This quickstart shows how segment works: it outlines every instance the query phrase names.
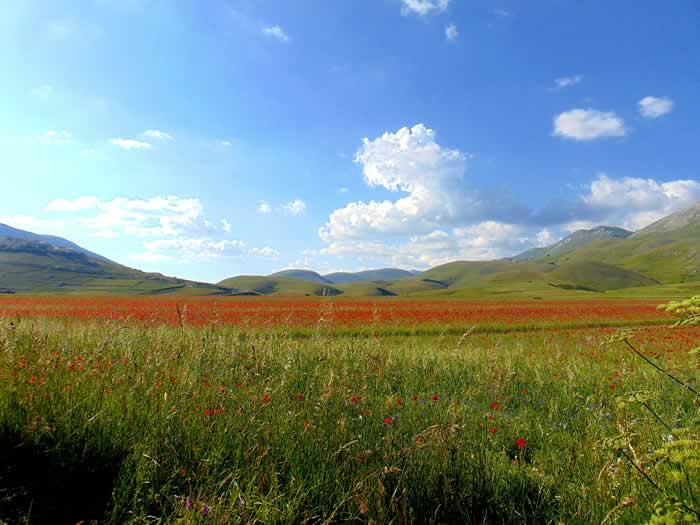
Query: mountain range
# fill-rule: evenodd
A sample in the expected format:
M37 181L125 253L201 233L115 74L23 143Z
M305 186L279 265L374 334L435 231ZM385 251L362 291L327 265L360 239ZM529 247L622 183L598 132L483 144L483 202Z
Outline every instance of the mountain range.
M606 226L577 231L549 246L530 250L510 258L488 261L456 261L421 272L390 268L357 272L339 272L322 275L311 270L291 269L264 276L235 276L214 284L196 282L140 271L118 264L62 238L35 234L0 224L0 292L41 292L218 295L288 295L365 297L372 296L474 296L511 294L534 297L555 293L574 296L583 294L624 292L628 294L655 295L685 287L700 286L700 202L690 207L665 217L634 233L621 228Z

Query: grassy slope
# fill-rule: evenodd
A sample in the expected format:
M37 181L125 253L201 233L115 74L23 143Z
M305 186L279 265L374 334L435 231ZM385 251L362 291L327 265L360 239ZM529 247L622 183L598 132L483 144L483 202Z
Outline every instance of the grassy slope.
M664 284L691 282L700 280L700 230L696 226L686 228L670 234L652 234L620 240L597 241L557 260L561 262L567 261L571 262L596 261L614 265L643 274Z
M110 262L94 259L75 252L46 249L33 249L33 251L0 251L0 288L7 288L19 292L100 294L105 293L138 294L162 294L208 295L226 293L225 289L213 285L194 283L178 279L165 277L158 274L149 274Z
M218 283L219 286L241 290L251 290L266 295L311 295L315 296L332 295L339 295L342 291L333 286L296 279L280 277L250 276L239 276L224 280Z

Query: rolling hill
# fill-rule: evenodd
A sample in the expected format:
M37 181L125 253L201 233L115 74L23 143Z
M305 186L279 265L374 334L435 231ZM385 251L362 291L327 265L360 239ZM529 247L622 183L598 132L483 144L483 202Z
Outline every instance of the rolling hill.
M324 275L324 278L334 284L345 284L358 282L387 281L396 281L415 277L419 272L411 271L395 268L382 268L384 269L362 271L353 273L349 272L338 272Z
M551 246L532 249L515 256L509 259L516 261L527 261L536 260L548 256L555 257L572 252L590 243L598 240L617 239L624 239L633 235L633 232L621 228L605 226L599 226L589 230L579 230L569 235Z
M235 289L241 294L248 292L261 295L290 295L313 296L333 296L342 294L343 291L335 287L322 283L314 282L296 278L269 276L238 276L232 278L226 279L218 283L218 286L230 289Z
M151 273L146 273L123 266L103 258L95 258L82 251L77 251L71 248L58 246L42 241L5 237L0 237L0 289L11 292L74 293L96 294L109 293L132 294L177 294L196 295L229 294L233 291L218 286L184 280Z
M297 269L288 269L290 270L285 270L271 274L267 277L276 277L296 279L316 283L329 284L333 284L333 282L325 277L313 271Z
M61 237L49 235L43 235L19 229L0 223L0 237L29 241L33 241L44 242L50 245L58 247L67 248L87 255L92 258L104 261L109 261L107 258L87 250L72 242Z

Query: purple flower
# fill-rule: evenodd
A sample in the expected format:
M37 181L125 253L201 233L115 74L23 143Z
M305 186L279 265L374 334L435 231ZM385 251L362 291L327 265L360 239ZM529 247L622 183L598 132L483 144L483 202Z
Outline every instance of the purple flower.
M187 510L191 510L193 506L192 500L188 497L185 501L185 509Z
M210 510L210 508L208 505L204 505L204 506L202 510L202 514L203 516L207 516Z

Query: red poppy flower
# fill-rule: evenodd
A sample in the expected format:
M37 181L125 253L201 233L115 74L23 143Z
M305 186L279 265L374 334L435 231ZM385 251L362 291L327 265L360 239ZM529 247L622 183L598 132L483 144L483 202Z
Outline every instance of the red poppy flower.
M357 403L361 401L361 397L359 396L352 396L350 399L351 402L353 403Z
M490 433L492 434L496 434L497 432L497 428L495 427L491 427L489 430Z
M491 409L494 410L498 410L500 408L500 404L497 402L492 402L490 406Z
M412 398L413 401L417 401L418 400L418 396L417 395L413 395Z
M394 422L393 418L389 417L385 417L384 419L384 423L388 425L394 424L392 423Z
M271 396L267 393L263 395L262 398L263 403L267 404L268 403L271 401Z
M432 397L433 402L434 401L438 401L439 400L439 396L436 394L435 393Z
M520 450L526 447L527 445L527 444L526 440L522 438L518 438L516 441L516 447Z

